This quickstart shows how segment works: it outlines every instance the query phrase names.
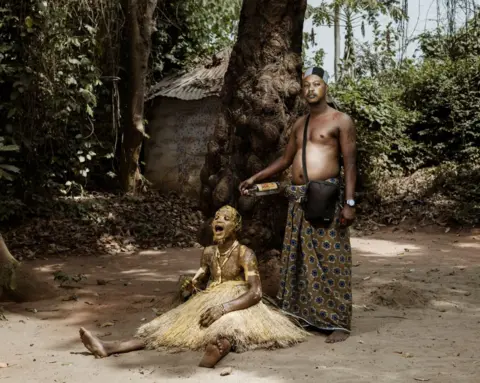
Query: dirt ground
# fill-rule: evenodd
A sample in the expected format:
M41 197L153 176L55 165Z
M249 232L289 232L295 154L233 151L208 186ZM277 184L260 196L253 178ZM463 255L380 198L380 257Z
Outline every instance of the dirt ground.
M7 382L139 382L200 381L217 382L370 382L480 382L480 235L471 235L395 232L389 229L370 236L353 238L354 264L354 305L353 334L345 343L327 346L322 335L313 335L307 342L289 349L229 354L213 371L195 367L202 353L169 354L153 351L143 351L97 360L88 354L79 340L78 328L83 325L107 341L131 336L138 326L168 308L180 274L193 273L198 266L200 250L144 251L138 254L124 254L89 257L51 258L29 262L29 266L53 283L52 272L61 270L70 275L82 273L88 277L78 284L79 288L60 289L61 296L53 300L24 304L3 303L6 320L0 321L0 363L7 363L8 367L0 369L0 380ZM219 374L227 367L232 367L232 373L224 378Z

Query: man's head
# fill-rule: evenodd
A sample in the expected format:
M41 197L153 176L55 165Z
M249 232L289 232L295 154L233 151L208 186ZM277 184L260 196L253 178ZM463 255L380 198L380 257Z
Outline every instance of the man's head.
M323 68L317 67L313 67L306 70L303 77L303 94L305 98L310 105L314 105L319 103L326 98L327 90L328 74Z
M213 239L216 244L222 244L228 240L236 239L236 235L241 229L242 224L242 220L241 216L236 209L230 206L226 205L219 209L216 213L213 222L212 220Z

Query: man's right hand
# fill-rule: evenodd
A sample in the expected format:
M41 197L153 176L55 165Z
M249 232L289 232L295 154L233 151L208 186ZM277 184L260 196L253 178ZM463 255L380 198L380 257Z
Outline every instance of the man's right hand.
M239 188L241 195L247 195L248 189L249 189L254 185L255 181L253 177L250 177L250 178L240 183Z

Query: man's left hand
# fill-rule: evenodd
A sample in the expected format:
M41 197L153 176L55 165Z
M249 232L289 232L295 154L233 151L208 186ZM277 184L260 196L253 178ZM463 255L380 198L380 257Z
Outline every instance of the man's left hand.
M208 327L217 320L221 317L223 316L224 312L223 306L222 305L218 305L209 308L202 314L200 318L200 322L199 322L202 327Z
M346 227L351 226L355 219L355 208L352 207L348 205L345 205L341 213L341 225Z

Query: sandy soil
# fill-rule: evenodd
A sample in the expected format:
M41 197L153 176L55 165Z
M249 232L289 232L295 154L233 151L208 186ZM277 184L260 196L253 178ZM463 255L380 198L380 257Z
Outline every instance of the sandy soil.
M199 261L200 250L145 251L139 254L72 258L51 258L28 263L53 284L52 272L60 269L69 274L85 273L88 277L74 289L59 289L61 296L53 300L24 304L3 303L6 321L0 321L0 363L8 363L8 367L0 369L0 380L7 382L148 382L190 381L227 382L370 382L480 382L480 235L425 234L388 231L371 236L353 238L354 260L354 326L352 338L342 344L326 345L322 335L313 335L308 342L289 349L230 354L213 371L196 367L201 354L192 352L177 354L143 351L97 360L87 353L78 339L78 327L85 326L108 341L131 336L136 327L168 308L180 274L195 272ZM225 367L232 367L232 374L221 378L220 373ZM105 280L107 284L96 284L99 279Z

